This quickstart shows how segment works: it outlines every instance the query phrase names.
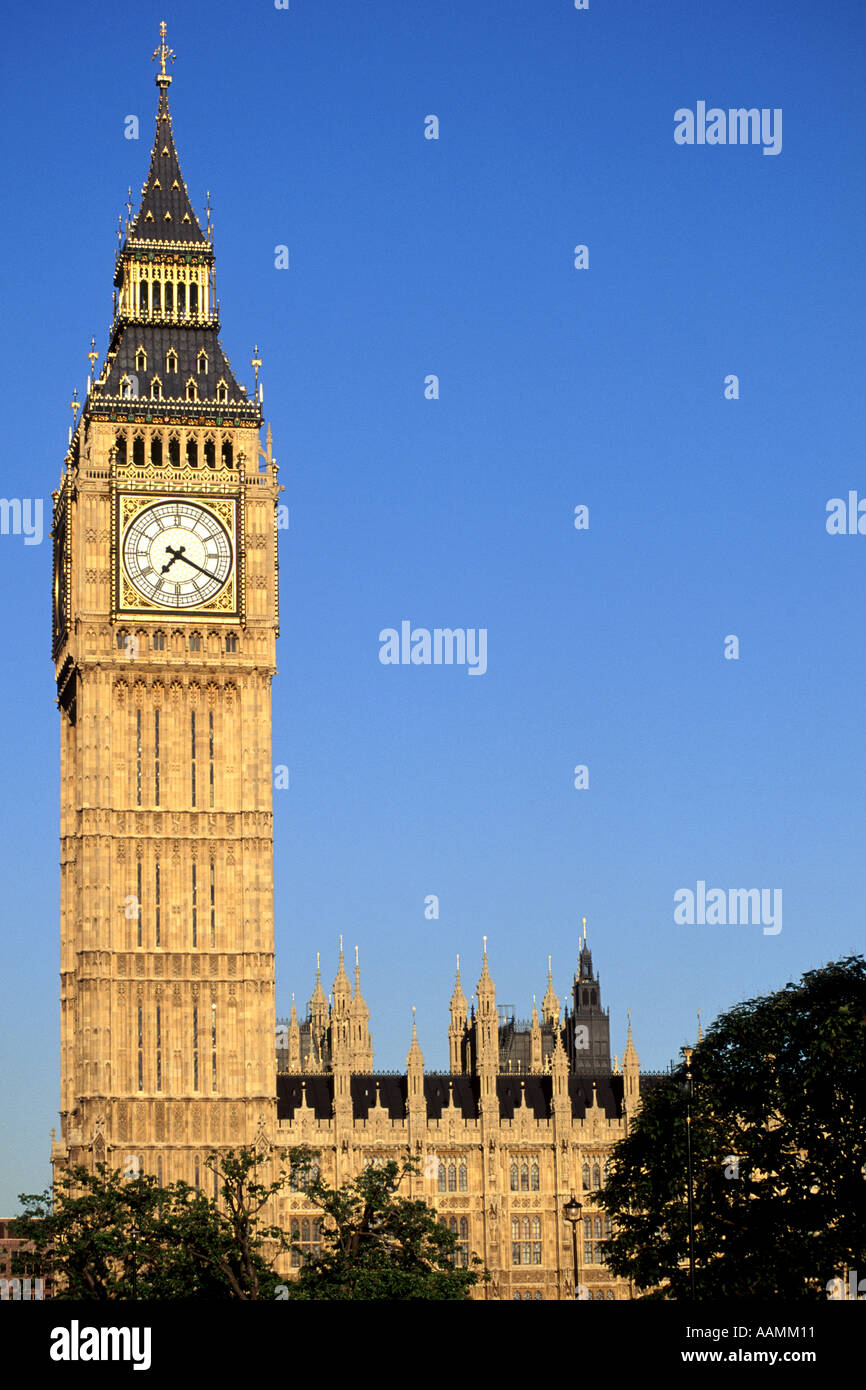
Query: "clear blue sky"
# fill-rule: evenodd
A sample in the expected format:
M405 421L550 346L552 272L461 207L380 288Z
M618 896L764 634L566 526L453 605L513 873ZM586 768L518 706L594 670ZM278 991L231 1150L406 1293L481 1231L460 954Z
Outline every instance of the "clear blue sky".
M486 932L498 998L525 1016L544 987L548 952L561 999L569 986L583 914L621 1054L628 1005L643 1066L661 1069L695 1033L695 1022L864 945L864 536L828 536L826 501L866 487L864 460L864 13L861 4L759 0L572 5L570 0L351 0L144 5L59 5L19 8L6 55L2 287L5 408L2 496L46 499L43 544L0 535L4 720L3 952L0 1215L46 1181L49 1133L58 1105L58 724L50 656L50 494L60 477L73 386L83 393L91 333L106 350L117 214L146 175L157 96L150 57L163 17L177 58L170 98L182 168L197 211L212 190L223 343L242 381L256 342L291 525L281 536L282 629L274 691L274 761L290 767L290 789L275 792L278 1013L310 997L317 949L330 985L339 935L359 944L378 1069L403 1068L414 1003L427 1065L447 1067L447 1008L458 950L471 992ZM381 665L378 632L406 618L416 625L488 629L488 670ZM676 925L672 895L701 879L710 887L782 888L784 927ZM674 144L674 110L707 106L783 109L783 149ZM573 268L574 245L589 246L589 270ZM140 116L141 139L124 139L126 115ZM589 766L589 789L573 789L574 765ZM571 524L579 503L591 508L588 532ZM723 659L726 635L739 636L740 660ZM723 399L727 374L739 376L740 400ZM440 400L423 396L428 373L440 378ZM441 916L425 919L424 895L436 893ZM275 269L275 246L289 246L290 269ZM423 138L429 114L440 119L439 141Z

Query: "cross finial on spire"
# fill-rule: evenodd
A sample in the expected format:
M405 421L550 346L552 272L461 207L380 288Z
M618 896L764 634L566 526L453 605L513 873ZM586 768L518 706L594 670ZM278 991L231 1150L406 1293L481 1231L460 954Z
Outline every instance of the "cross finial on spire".
M95 337L92 335L90 350L87 355L91 365L91 375L92 375L94 367L99 355L95 348Z
M170 59L171 63L175 61L175 54L167 45L165 41L166 31L166 25L163 20L160 24L160 42L155 49L152 56L152 62L159 56L160 60L160 70L155 79L158 86L166 89L173 79L166 73L166 58Z
M586 922L587 920L585 916L582 918L583 932L583 937L584 945L586 942Z
M259 350L257 344L254 347L254 355L251 361L251 366L254 368L256 389L258 386L258 374L262 364L261 358L259 356Z

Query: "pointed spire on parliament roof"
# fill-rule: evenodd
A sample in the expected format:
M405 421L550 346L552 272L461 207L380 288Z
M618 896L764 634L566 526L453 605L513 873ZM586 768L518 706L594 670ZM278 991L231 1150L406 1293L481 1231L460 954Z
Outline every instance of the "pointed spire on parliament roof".
M166 26L163 21L160 25L160 43L154 51L153 60L159 58L160 69L155 76L159 94L155 134L148 176L143 188L141 205L128 230L127 241L185 242L209 249L209 240L202 231L183 180L173 136L167 90L173 78L166 70L166 59L175 60L175 55L165 42Z
M542 1015L546 1023L557 1023L559 1018L560 1003L553 986L551 957L549 954L548 959L547 988L542 1001Z
M407 1065L410 1069L414 1067L419 1068L423 1068L424 1060L418 1040L415 1012L415 1007L413 1004L412 1011L412 1028L410 1049L407 1058Z
M333 984L333 995L335 1000L348 1001L351 995L351 985L345 969L343 946L343 938L340 934L339 941L339 960L338 971Z

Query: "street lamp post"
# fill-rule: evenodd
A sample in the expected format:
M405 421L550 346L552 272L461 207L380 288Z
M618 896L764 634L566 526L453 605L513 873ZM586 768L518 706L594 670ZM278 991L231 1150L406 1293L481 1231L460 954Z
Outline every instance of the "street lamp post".
M564 1205L563 1214L566 1220L570 1223L572 1231L574 1279L574 1298L579 1299L579 1277L577 1227L582 1213L582 1204L576 1200L572 1192L569 1202Z
M686 1063L685 1084L686 1117L688 1206L688 1240L690 1291L692 1300L696 1300L695 1281L694 1233L693 1177L691 1134L691 1114L692 1080L691 1061L694 1049L684 1046L683 1051Z

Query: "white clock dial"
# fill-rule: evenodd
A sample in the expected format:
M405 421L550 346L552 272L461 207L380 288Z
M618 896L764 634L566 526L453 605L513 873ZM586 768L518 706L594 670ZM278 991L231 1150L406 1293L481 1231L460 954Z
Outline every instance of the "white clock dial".
M157 502L138 513L128 527L123 540L123 565L128 578L141 595L162 606L178 609L198 607L212 601L230 578L232 564L232 547L228 532L215 515L206 508L188 500Z

